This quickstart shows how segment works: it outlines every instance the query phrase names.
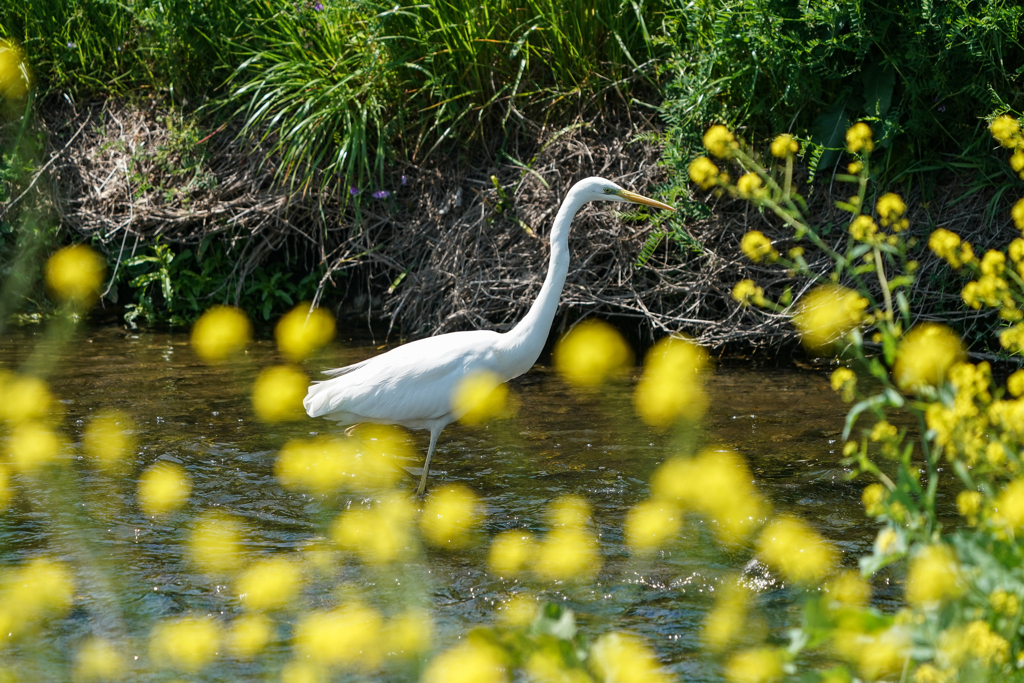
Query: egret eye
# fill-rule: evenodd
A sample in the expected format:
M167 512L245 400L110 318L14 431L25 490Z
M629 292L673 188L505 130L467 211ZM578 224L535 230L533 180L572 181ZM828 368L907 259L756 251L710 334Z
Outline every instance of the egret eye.
M609 187L605 187L603 191L606 195L614 194L614 188Z

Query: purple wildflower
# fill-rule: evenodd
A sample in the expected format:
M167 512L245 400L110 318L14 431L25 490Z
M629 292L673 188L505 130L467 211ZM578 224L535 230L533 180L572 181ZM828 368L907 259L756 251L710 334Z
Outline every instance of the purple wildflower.
M359 194L361 192L360 188L353 186L349 187L349 192L351 196L355 196Z
M401 175L400 178L400 185L404 188L407 184L407 178L405 175Z
M374 192L373 192L372 196L376 199L381 200L386 199L391 196L391 192L387 190L379 190Z
M317 2L314 6L314 10L318 12L320 12L324 10L324 6L321 2Z
M67 46L69 49L75 49L77 48L77 44L74 42L69 42L68 41Z

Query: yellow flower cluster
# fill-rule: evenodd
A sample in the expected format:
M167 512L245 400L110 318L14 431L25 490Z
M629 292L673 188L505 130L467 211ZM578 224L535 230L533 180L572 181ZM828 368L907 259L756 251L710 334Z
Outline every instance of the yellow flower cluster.
M241 565L242 548L241 544L242 526L238 521L220 512L205 512L196 521L188 545L190 560L204 571L213 574L228 573Z
M906 628L898 625L881 630L872 630L862 621L851 620L842 624L833 637L833 648L842 658L855 664L861 675L861 679L869 681L898 680L907 662L910 645L910 635Z
M715 532L722 541L728 543L742 542L760 524L769 509L752 485L750 472L742 458L732 451L708 449L691 458L674 457L662 464L651 478L651 486L653 499L705 517L713 521Z
M409 449L404 437L396 427L368 425L357 430L358 438L338 439L322 437L290 440L282 447L275 464L275 476L284 487L321 494L331 493L343 489L365 491L393 486L402 473L390 460L409 457Z
M585 500L577 496L563 496L552 503L548 511L549 522L552 528L537 545L533 572L540 580L551 581L584 582L596 576L602 565L597 540L589 529L590 507Z
M211 617L188 616L159 622L150 632L150 657L158 664L190 673L196 673L211 662L217 655L221 636L217 622Z
M1011 217L1016 228L1024 232L1024 199L1020 199L1015 203L1011 209Z
M275 423L305 419L306 415L303 403L309 384L309 379L298 367L290 365L281 365L264 368L256 378L252 391L252 406L257 418L266 423Z
M1019 323L1001 332L999 337L1001 346L1010 352L1019 354L1024 353L1024 324Z
M873 150L874 146L871 128L865 122L858 122L848 129L845 136L847 149L851 154L856 154L862 151L870 153Z
M703 137L703 143L705 147L712 155L721 159L727 159L732 156L735 150L738 149L738 144L733 134L724 126L719 124L711 127L707 130Z
M909 330L899 341L892 373L894 381L901 390L919 392L937 389L944 382L949 371L955 364L965 360L966 352L958 336L951 328L935 323L922 323Z
M962 242L957 234L943 228L939 228L933 232L929 238L928 246L937 256L947 261L952 268L957 269L976 260L970 243Z
M736 184L737 190L740 196L747 199L758 199L767 195L767 189L764 185L762 178L756 172L748 172L738 179Z
M478 497L468 488L460 484L451 484L432 492L424 507L420 520L420 527L425 539L433 545L444 549L457 549L467 547L473 539L472 533L482 516L481 504Z
M474 425L510 415L514 406L509 399L509 389L507 384L501 382L501 378L496 374L488 371L474 372L460 380L452 395L452 411L463 424Z
M638 414L649 425L663 428L671 426L679 419L696 420L703 416L708 406L708 399L704 389L705 377L709 363L706 352L700 347L685 339L666 337L659 341L646 355L643 373L634 393L634 404Z
M501 650L485 640L471 637L464 642L442 653L433 659L427 667L421 679L423 683L506 683L509 679L508 670L510 666Z
M895 232L901 232L909 227L909 222L904 216L907 208L905 203L900 196L894 193L888 193L879 198L876 204L876 211L879 217L879 221L883 227L890 227Z
M0 629L8 640L32 633L38 629L41 621L58 617L66 613L73 603L75 585L70 572L64 565L44 557L40 557L29 560L22 566L4 569L0 575Z
M584 387L598 386L610 377L624 374L633 365L633 354L628 344L617 330L607 323L597 320L588 320L577 325L556 344L552 356L553 364L560 374L572 385Z
M811 351L820 352L827 351L830 346L862 323L868 303L866 299L853 290L837 285L825 285L817 287L809 292L799 301L793 323L800 333L803 344Z
M844 367L840 367L832 373L830 380L831 386L834 391L840 392L844 401L849 402L854 399L857 380L855 373L850 368Z
M878 227L874 220L869 216L863 214L856 217L851 223L848 229L850 234L855 240L867 243L871 243L875 241L875 237L878 232Z
M717 590L714 606L703 623L701 638L704 644L714 652L721 652L731 645L742 636L747 624L748 609L751 595L750 590L741 582L732 577L722 584Z
M1008 115L1002 115L995 118L990 122L989 129L993 137L1004 147L1011 149L1017 148L1024 144L1024 138L1021 137L1019 121Z
M721 173L719 169L711 160L704 156L700 156L693 160L688 167L688 173L690 180L698 185L703 190L709 190L720 182L724 183L728 181L728 174Z
M191 490L191 480L183 468L175 463L163 462L149 468L140 476L138 486L138 502L144 513L151 515L163 515L175 511L184 505L187 500Z
M960 567L952 547L943 544L926 546L912 559L909 566L905 594L907 602L916 607L927 607L941 603L960 596L966 588Z
M236 584L240 602L247 610L258 611L275 610L287 607L294 599L301 587L301 578L298 565L294 560L284 556L275 556L257 560L245 568L238 577Z
M100 289L106 273L106 264L102 257L86 245L76 245L60 249L47 261L45 271L46 281L50 291L62 300L70 301L82 306L91 306L98 298ZM0 47L0 55L4 48Z
M776 137L771 144L770 149L771 154L778 158L783 159L791 155L795 155L799 150L799 144L790 134L781 134Z
M753 280L749 279L745 279L738 282L734 287L732 291L732 295L733 299L746 306L752 303L758 306L763 306L766 302L763 289L755 284Z
M380 501L371 508L352 508L342 513L332 525L332 538L341 549L355 554L362 562L373 565L385 565L406 560L418 551L412 527L416 512L410 501L396 495Z
M335 323L333 315L321 308L310 310L311 306L308 302L302 302L281 318L275 328L275 337L279 350L291 361L300 362L333 339L335 332Z
M15 41L8 39L0 39L0 97L13 101L20 101L27 95L31 87L33 79L29 64L23 49Z
M602 681L627 683L669 683L672 679L662 668L654 651L636 636L615 632L611 632L600 637L591 649L591 665ZM557 680L575 680L569 678Z
M832 571L838 559L836 550L804 522L794 517L782 516L767 525L762 531L757 542L757 551L765 563L781 572L786 579L793 582L806 585L819 581Z
M772 246L771 241L762 233L756 230L747 232L743 237L741 241L741 250L752 262L759 263L763 261L773 262L779 258L779 252Z
M191 337L191 343L196 352L204 361L212 363L221 362L231 355L244 349L251 339L252 327L246 315L238 308L223 306L213 306L202 315L193 326Z

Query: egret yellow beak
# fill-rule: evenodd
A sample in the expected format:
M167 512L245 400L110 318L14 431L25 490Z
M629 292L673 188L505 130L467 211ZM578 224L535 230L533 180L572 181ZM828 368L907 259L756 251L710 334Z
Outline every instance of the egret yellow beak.
M620 197L632 203L642 204L665 210L676 211L673 207L653 199L648 198L633 192L626 190L622 190L615 193Z

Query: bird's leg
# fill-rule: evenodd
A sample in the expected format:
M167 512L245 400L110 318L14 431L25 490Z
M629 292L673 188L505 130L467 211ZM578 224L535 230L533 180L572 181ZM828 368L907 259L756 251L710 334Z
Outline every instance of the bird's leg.
M417 496L423 496L425 491L426 483L429 471L429 467L436 444L438 438L442 429L431 429L430 443L428 449L419 486L417 492Z

